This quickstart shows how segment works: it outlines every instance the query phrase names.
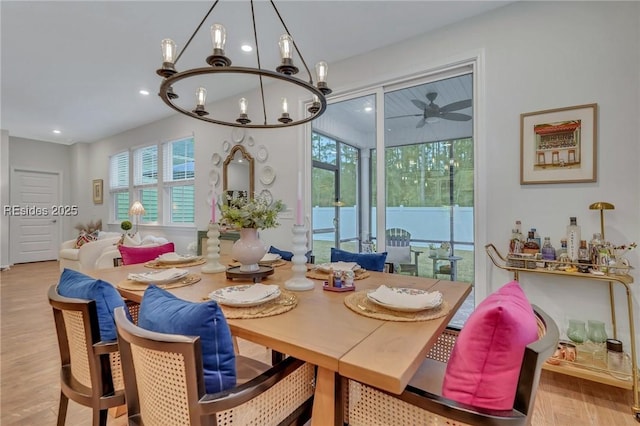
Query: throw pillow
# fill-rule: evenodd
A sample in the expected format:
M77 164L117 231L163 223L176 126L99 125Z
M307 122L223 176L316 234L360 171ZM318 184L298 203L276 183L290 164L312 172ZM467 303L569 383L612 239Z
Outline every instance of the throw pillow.
M222 312L216 302L212 300L200 303L189 302L178 298L170 293L154 285L150 285L145 292L139 309L138 326L155 332L194 336L199 336L201 344L205 386L207 393L214 393L236 386L236 376L235 357L230 329Z
M97 236L92 233L88 233L82 230L76 240L75 247L75 248L79 248L86 243L89 242L97 240Z
M357 262L363 269L374 271L384 271L385 262L387 256L387 252L379 253L354 253L334 248L331 248L331 262L345 261L346 262Z
M174 243L168 243L160 246L142 247L128 247L124 245L119 246L118 248L121 254L123 265L127 265L143 263L155 259L162 254L174 251Z
M142 241L141 236L137 233L133 234L135 235L124 234L122 245L126 246L133 247L141 245Z
M288 251L284 250L281 250L273 246L270 246L268 253L279 254L283 260L287 261L291 261L293 256L294 256L293 252ZM307 257L307 262L311 262L311 255L312 251L311 250L305 253L306 259Z
M128 311L122 298L114 286L104 281L92 278L77 271L65 268L62 273L58 285L58 292L61 296L89 300L95 300L96 304L101 341L117 340L117 335L113 313L115 308L120 306L125 307L125 312L129 315Z
M536 318L532 308L518 282L512 281L490 295L476 307L458 336L446 369L442 395L450 399L479 407L496 410L509 410L513 408L517 385L524 354L525 347L539 338Z

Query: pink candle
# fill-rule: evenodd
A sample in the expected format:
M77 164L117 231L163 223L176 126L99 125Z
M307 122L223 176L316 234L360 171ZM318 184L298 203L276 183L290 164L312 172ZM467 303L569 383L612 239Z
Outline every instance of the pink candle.
M296 220L296 224L299 225L303 225L303 217L302 194L302 173L298 171L298 180L297 185L298 183L297 192L297 199Z
M211 222L214 223L216 222L216 200L215 191L212 198L212 205L211 218Z

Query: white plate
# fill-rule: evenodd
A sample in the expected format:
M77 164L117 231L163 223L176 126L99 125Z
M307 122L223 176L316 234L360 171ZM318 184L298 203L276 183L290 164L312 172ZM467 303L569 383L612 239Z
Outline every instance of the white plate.
M225 140L223 143L223 150L224 152L228 152L230 148L231 145L230 142Z
M272 184L276 177L275 172L270 166L265 166L262 170L260 178L261 183L265 185L269 185Z
M174 282L179 280L183 278L187 275L189 271L185 270L181 271L179 275L174 275L173 277L165 279L159 279L156 277L168 270L160 272L146 273L135 274L135 277L128 278L134 281L144 283L151 284L151 283L160 285Z
M386 303L382 302L371 296L371 293L376 290L372 290L367 293L368 300L375 304L386 308L391 310L403 312L417 312L435 308L441 305L443 298L440 298L432 304L427 306L421 307L413 307L399 306ZM420 289L406 288L393 287L389 287L390 289L399 293L408 294L416 294L414 295L429 293L428 291Z
M241 143L243 140L245 136L245 129L235 127L232 131L232 140L236 143Z
M250 146L254 146L255 142L252 136L249 136L247 140L247 145Z
M217 166L219 165L221 161L221 157L218 153L214 153L212 156L211 160L213 164L213 165Z
M260 192L259 196L265 199L269 207L273 202L273 197L270 191L266 189L265 189Z
M265 146L263 145L262 145L258 147L258 150L256 154L256 157L258 161L263 162L267 160L268 156L268 152Z
M215 170L211 170L209 174L211 184L214 186L215 186L218 184L219 180L219 173Z
M335 271L344 271L351 270L356 271L362 269L361 266L354 262L346 262L340 261L338 262L334 262L319 264L314 268L322 272L328 272L332 270Z
M246 285L242 285L226 287L216 290L210 293L208 297L223 305L235 307L247 307L256 306L275 299L280 296L280 290L278 290L266 297L258 300L245 302L230 300L224 297L230 292L235 291L245 291L253 285L251 283Z
M167 258L163 258L163 256L158 256L155 260L159 263L166 264L178 264L191 262L195 260L199 259L199 256L191 255L186 255L184 256L180 255L176 255L176 257Z

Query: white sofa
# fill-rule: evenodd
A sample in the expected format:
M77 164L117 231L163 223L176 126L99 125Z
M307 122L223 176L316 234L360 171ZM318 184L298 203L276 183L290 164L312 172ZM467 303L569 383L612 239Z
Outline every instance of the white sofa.
M79 248L75 248L76 239L63 242L59 254L60 271L66 268L83 271L94 269L114 268L114 260L121 257L117 244L123 235L117 232L100 232L98 240L85 243ZM133 238L127 236L124 240L124 245L131 246L142 247L155 246L168 243L167 239L161 237L147 236L141 238L137 235Z
M76 239L69 240L62 243L59 253L59 266L61 271L65 268L71 269L79 271L94 269L97 260L102 254L105 249L117 248L116 245L121 238L121 234L117 232L100 232L97 240L85 243L79 248L75 248Z

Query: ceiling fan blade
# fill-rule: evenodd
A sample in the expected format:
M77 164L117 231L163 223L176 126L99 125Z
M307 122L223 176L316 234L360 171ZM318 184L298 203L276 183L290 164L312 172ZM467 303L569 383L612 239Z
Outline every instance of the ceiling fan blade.
M449 120L458 121L467 121L471 119L472 117L466 114L450 112L451 113L444 113L440 115L441 118Z
M472 106L472 102L471 98L466 100L458 101L444 106L440 108L440 111L444 113L445 112L449 112L458 110L470 107Z
M420 128L424 127L425 123L426 125L426 120L427 119L423 118L417 123L416 128Z
M422 110L426 109L427 105L425 102L415 99L411 99L412 103L417 107Z
M392 119L401 118L410 117L423 116L423 114L411 114L407 115L403 115L390 117L386 117L385 119Z

